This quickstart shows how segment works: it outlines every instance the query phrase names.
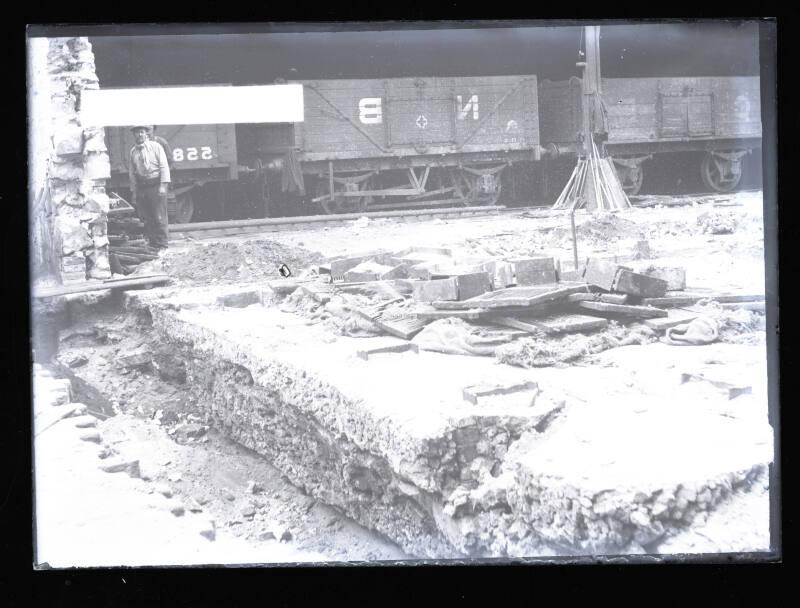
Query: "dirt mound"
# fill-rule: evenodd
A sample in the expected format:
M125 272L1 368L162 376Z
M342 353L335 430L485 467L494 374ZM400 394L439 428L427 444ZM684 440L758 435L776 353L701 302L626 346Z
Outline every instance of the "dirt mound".
M177 282L184 284L197 284L275 280L283 278L277 269L282 264L288 266L293 275L297 275L311 265L324 261L322 254L301 248L288 246L264 239L239 242L223 242L199 243L187 249L168 250L164 257L149 264L140 266L136 274L156 271L165 272Z
M624 218L612 213L600 213L576 227L577 238L582 242L596 244L607 243L611 241L633 239L644 239L644 234L640 225L633 221ZM563 246L571 239L571 229L567 227L558 227L553 229L550 236L553 243Z

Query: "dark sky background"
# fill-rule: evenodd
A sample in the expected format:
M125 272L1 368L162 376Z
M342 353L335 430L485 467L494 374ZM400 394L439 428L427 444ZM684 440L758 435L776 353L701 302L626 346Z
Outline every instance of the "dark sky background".
M222 26L211 26L213 34L196 26L184 30L198 33L176 35L166 29L138 30L149 35L129 35L137 30L128 28L122 36L106 29L101 36L91 36L101 87L213 84L265 84L280 76L289 79L357 78L524 74L536 74L541 79L560 80L579 73L576 66L583 28L574 26L450 29L438 25L426 30L342 31L287 33L224 33ZM601 64L604 77L758 75L758 24L753 22L708 22L601 26Z

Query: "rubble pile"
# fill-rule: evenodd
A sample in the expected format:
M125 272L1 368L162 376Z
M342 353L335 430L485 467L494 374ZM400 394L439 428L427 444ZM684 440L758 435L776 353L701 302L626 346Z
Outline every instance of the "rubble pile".
M441 353L497 357L500 362L525 367L541 367L577 361L610 348L656 341L669 330L679 333L700 316L719 328L713 339L726 342L748 340L739 336L763 330L763 296L716 293L698 288L687 292L685 268L651 261L648 241L637 240L626 263L617 256L591 256L577 270L564 270L559 259L543 255L504 258L457 255L444 248L411 248L400 252L378 251L329 260L309 270L305 279L268 282L270 297L280 302L283 310L302 314L312 323L324 323L334 334L352 336L393 335L413 342L421 349ZM627 237L632 234L624 220L607 213L608 226ZM597 237L608 238L608 230ZM663 340L675 345L678 340Z

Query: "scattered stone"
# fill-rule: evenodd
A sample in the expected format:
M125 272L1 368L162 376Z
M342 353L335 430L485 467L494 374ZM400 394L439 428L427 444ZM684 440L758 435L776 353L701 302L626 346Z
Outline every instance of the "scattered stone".
M174 428L175 439L182 443L188 442L190 440L199 438L207 432L208 427L198 423L185 423Z
M212 520L202 521L199 531L199 534L204 537L211 541L214 541L216 536L216 529L215 522Z
M86 356L78 354L80 355L74 355L66 359L66 363L68 367L72 368L76 368L84 365L88 363L88 359Z
M209 502L209 498L204 495L200 494L194 496L194 500L200 505L205 505Z
M81 441L86 441L96 443L98 444L102 442L102 437L99 432L95 431L84 433L80 436Z
M167 498L171 498L173 495L173 490L169 485L161 483L163 484L157 484L154 489L160 494L161 494Z
M83 415L74 418L74 423L75 427L80 428L92 428L97 426L97 420L95 417L88 415Z
M116 450L110 447L106 447L102 448L98 453L98 457L101 459L105 459L117 454Z
M117 459L110 461L106 461L98 467L105 472L111 473L122 472L127 472L129 476L137 478L140 477L139 462L138 460L122 460Z
M242 508L240 512L242 516L248 519L252 519L256 514L256 510L253 505L247 505Z
M264 541L271 540L275 540L276 538L274 532L269 530L264 530L260 532L259 531L258 537L257 535L258 540Z
M265 490L261 485L254 481L250 479L247 486L247 492L251 494L257 494L261 493Z
M181 503L177 502L171 502L169 509L171 513L175 516L180 517L185 514L185 508Z
M125 369L144 369L151 365L153 356L151 351L146 347L141 347L117 358L118 364Z
M169 481L174 483L182 480L182 476L180 472L176 471L174 471L169 473L167 477Z
M223 490L223 495L224 499L230 502L232 502L235 500L235 496L230 490L226 489Z

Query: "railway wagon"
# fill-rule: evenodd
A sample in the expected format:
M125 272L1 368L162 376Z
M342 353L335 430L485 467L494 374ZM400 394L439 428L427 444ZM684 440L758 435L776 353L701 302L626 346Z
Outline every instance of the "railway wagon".
M446 203L469 205L494 204L501 195L503 170L514 164L540 160L537 78L533 75L517 76L335 80L300 81L304 88L304 122L291 124L197 125L159 127L158 133L171 143L175 202L171 204L173 221L186 222L193 218L198 196L212 184L242 182L245 202L260 208L260 215L271 215L289 202L293 211L337 213L389 207L401 203L405 206L425 206ZM112 166L111 186L126 189L128 152L134 141L126 128L107 129Z
M731 191L739 185L742 177L742 157L761 145L760 83L758 77L700 77L696 78L614 78L602 80L602 110L607 135L606 150L612 157L627 194L638 194L643 182L645 161L665 154L694 155L698 162L697 170L706 188L719 192ZM553 82L543 81L540 86L541 132L542 142L552 148L556 154L575 150L577 137L582 127L581 80L574 77L568 81Z

